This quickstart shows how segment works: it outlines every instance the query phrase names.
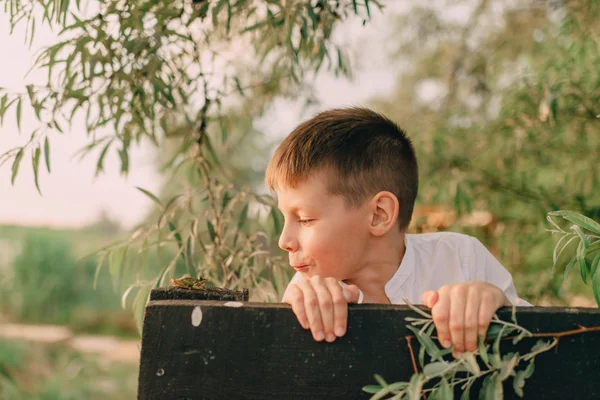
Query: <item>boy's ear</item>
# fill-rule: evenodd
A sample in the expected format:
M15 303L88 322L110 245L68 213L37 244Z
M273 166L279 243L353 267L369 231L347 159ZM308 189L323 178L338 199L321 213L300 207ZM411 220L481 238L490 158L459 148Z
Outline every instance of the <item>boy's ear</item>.
M374 196L371 203L372 207L371 233L376 236L382 236L395 226L399 212L399 202L396 196L392 193L388 191L381 191Z

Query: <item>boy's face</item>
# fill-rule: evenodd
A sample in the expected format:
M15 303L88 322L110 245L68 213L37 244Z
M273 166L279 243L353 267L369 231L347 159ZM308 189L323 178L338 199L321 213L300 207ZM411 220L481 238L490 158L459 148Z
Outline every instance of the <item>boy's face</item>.
M350 279L359 270L369 241L370 233L369 228L372 219L368 201L358 207L346 207L344 197L330 194L326 187L326 172L316 172L292 188L277 190L279 208L284 215L285 223L278 245L288 252L290 264L297 271L305 272L308 276L318 275L324 277L333 277L339 280Z

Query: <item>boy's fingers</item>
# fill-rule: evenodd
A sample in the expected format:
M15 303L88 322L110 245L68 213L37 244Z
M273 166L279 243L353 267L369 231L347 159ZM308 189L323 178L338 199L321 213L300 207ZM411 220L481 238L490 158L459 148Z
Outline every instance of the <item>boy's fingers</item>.
M334 277L330 279L326 279L325 282L330 291L333 304L333 318L332 323L333 327L333 331L329 332L326 328L326 339L331 342L337 337L341 337L346 333L348 309L347 302L343 294L343 290L339 283Z
M310 281L303 281L300 285L303 292L304 300L304 306L311 331L315 340L320 341L324 339L324 336L322 320L319 308L319 301L316 293Z
M456 286L454 289L450 306L450 316L449 323L450 333L455 355L458 356L466 350L464 350L465 338L465 319L466 297L466 292L462 286Z
M432 315L437 332L438 336L438 339L444 348L450 348L451 346L449 327L448 327L450 308L449 299L447 293L438 293L439 298L436 304L432 309Z
M479 319L480 297L477 293L473 292L469 294L465 311L465 351L475 351L477 348L478 327Z
M431 309L437 303L438 299L439 296L437 291L428 291L424 293L422 298L424 306L425 305Z
M334 305L331 290L327 283L330 278L324 278L316 277L311 280L318 299L318 306L321 317L324 337L327 341L331 341L335 340L334 327ZM317 335L321 335L320 334L317 330ZM341 293L337 294L341 297ZM316 336L315 339L320 340ZM335 281L336 285L337 281Z
M304 297L301 289L297 285L293 284L289 287L284 298L283 297L283 302L291 305L293 311L302 327L305 329L309 329L310 326L308 320L305 310L304 303Z
M479 320L478 325L478 333L481 338L485 339L490 323L499 306L495 306L493 303L486 301L483 298L480 304L478 320Z

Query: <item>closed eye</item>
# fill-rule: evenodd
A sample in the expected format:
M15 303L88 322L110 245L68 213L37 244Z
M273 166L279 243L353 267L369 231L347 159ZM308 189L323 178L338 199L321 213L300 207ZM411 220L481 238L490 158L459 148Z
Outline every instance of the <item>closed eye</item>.
M302 225L306 226L313 221L315 220L313 219L300 219L298 222Z

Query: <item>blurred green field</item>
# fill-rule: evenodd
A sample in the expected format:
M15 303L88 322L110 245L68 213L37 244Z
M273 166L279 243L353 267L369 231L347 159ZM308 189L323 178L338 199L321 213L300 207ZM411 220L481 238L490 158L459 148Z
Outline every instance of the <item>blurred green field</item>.
M93 286L96 263L95 257L81 258L81 257L120 237L111 238L102 233L91 230L62 230L9 226L0 226L0 252L3 256L0 260L0 313L5 319L26 323L47 323L68 325L76 331L132 336L136 334L134 325L126 322L132 316L120 308L120 288L113 288L108 272L100 270L95 291Z
M110 335L123 338L140 339L131 311L121 309L120 299L121 287L114 288L107 270L100 270L95 291L93 285L97 258L91 257L81 260L81 257L121 237L119 232L106 232L96 229L73 230L9 226L0 226L0 323L39 324L65 325L75 334ZM25 342L0 338L0 400L34 399L38 400L65 399L134 399L136 394L138 366L135 362L126 364L108 360L97 354L81 354L69 348L66 343L47 343Z
M77 353L61 345L34 344L18 341L9 341L0 339L0 400L73 400L86 399L91 400L108 399L123 400L136 398L138 367L134 365L111 362L94 356Z

